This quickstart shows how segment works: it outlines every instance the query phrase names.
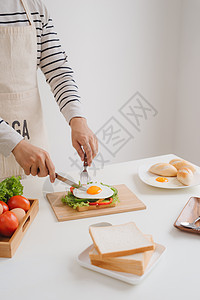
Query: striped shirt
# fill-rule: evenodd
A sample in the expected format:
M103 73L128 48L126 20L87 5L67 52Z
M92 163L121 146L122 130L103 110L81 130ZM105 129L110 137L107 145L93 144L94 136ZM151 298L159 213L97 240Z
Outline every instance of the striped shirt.
M74 79L73 78L73 71L69 65L66 53L62 48L56 31L55 30L52 19L43 3L39 0L29 0L27 2L36 28L37 42L37 65L42 71L45 76L47 82L50 86L52 92L61 112L64 116L68 124L73 117L82 117L83 115L81 107L80 97L78 94L78 89ZM20 0L7 0L5 1L0 1L0 26L29 26L29 21ZM0 153L6 156L10 154L13 149L22 138L17 132L8 125L0 117Z

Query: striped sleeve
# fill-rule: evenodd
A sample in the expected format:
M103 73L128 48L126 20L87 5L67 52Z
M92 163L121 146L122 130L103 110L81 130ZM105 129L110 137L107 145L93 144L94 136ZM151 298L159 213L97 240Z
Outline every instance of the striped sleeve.
M15 147L22 139L23 141L23 137L10 126L1 118L0 119L0 152L3 156L7 157Z
M73 75L73 71L68 62L67 56L65 52L62 48L57 34L54 27L52 20L49 16L47 11L45 7L44 20L42 26L41 36L40 41L38 45L39 66L44 74L47 82L50 86L55 99L59 107L61 112L64 116L68 123L74 117L84 117L82 110L82 106L79 94L78 93L78 88L74 80Z

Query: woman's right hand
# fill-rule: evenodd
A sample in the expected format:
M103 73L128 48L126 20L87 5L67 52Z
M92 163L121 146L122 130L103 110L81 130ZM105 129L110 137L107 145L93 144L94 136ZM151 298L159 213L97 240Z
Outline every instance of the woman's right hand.
M21 140L15 147L12 151L13 155L14 155L16 160L20 166L24 169L25 174L28 175L32 174L34 176L38 175L40 177L46 177L48 174L50 177L50 181L53 183L55 180L55 168L53 163L48 153L44 150L40 148L30 144L30 143L24 140Z

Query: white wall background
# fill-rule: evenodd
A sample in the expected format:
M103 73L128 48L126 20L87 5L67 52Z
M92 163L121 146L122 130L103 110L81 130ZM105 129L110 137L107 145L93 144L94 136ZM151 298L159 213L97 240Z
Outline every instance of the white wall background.
M199 119L200 113L200 16L200 1L196 0L188 1L190 0L183 0L183 4L181 26L180 46L179 65L179 69L177 90L176 123L175 140L174 147L179 155L199 165L200 165L200 136L199 131L200 123Z
M200 1L178 0L77 0L71 1L67 0L43 0L50 12L53 19L63 47L68 55L87 115L89 125L94 132L98 131L111 117L114 117L135 137L120 149L114 157L104 147L100 146L100 152L108 163L119 162L168 153L174 153L182 156L194 162L198 162L198 150L199 140L197 135L194 142L192 131L198 132L198 110L197 112L199 90L198 85L199 61L198 56L200 44L199 23ZM51 155L57 170L64 172L80 168L81 163L71 145L69 128L57 107L49 88L44 79L43 75L39 72L39 84L43 105L47 108L45 116L49 139ZM137 90L159 113L154 117L150 111L146 119L140 119L140 133L120 114L119 110ZM94 162L93 169L102 168L103 164L99 157ZM183 127L183 119L186 114L186 126ZM71 163L72 159L77 161L77 167Z

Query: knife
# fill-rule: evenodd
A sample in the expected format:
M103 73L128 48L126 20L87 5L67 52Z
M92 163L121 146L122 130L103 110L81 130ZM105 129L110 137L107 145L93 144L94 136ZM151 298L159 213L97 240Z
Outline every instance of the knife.
M56 173L55 174L57 179L65 183L70 186L74 186L74 187L84 191L87 191L87 188L77 184L77 183L74 182L69 179L66 178L61 176L62 175L60 175Z

